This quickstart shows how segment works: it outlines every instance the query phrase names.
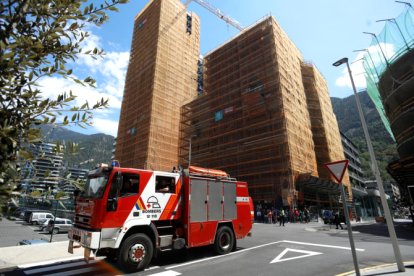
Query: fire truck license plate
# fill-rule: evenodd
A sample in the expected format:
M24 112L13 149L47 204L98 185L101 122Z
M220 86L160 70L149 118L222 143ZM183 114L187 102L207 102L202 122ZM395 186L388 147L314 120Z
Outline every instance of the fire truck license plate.
M71 237L74 241L79 242L81 241L81 231L77 229L73 228L71 229L71 233L69 233L69 237Z

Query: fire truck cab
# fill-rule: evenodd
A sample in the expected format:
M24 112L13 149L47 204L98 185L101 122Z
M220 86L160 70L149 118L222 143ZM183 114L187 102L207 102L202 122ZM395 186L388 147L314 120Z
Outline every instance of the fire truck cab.
M225 172L191 166L187 169L179 172L165 172L107 166L102 166L89 172L84 191L77 196L76 202L74 226L69 232L69 250L72 254L75 241L84 247L86 260L92 251L96 256L105 256L116 260L121 268L126 272L132 272L144 269L155 255L163 250L180 249L209 245L213 245L217 254L227 254L236 248L236 240L243 238L250 234L253 221L253 205L248 193L247 183L230 178Z

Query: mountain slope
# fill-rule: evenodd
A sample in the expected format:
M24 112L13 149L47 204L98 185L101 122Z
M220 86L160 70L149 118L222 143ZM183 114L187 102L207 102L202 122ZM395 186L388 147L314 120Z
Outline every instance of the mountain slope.
M365 117L376 157L383 180L390 180L392 179L386 171L386 166L392 161L398 158L396 147L396 144L386 130L374 105L366 92L360 92L358 94ZM366 142L359 116L354 94L353 95L343 99L335 98L331 98L332 103L335 115L336 115L340 130L357 146L360 151L360 159L361 159L364 172L369 179L374 179L369 163L370 159Z
M64 144L68 142L78 143L79 147L79 151L73 155L65 152L65 161L69 167L78 166L82 162L92 159L95 159L89 163L80 166L89 169L94 167L98 163L107 163L111 160L114 138L113 136L100 133L98 134L86 135L60 127L42 126L41 128L44 139L47 142L56 142L58 141Z

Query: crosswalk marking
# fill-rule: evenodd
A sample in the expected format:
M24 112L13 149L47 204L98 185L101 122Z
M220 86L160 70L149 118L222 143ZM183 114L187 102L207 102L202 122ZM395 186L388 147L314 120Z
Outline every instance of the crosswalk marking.
M68 271L55 273L51 274L45 274L48 276L66 276L82 274L82 273L95 272L97 271L96 267L88 267L86 268L80 269Z
M147 276L177 276L182 274L180 273L172 270L168 270L168 271L161 272L149 275Z
M77 262L76 262L65 264L56 265L39 268L24 270L25 274L29 274L27 275L33 274L55 270L68 268L75 267L86 264L84 261L79 261ZM91 263L93 264L95 262L90 262L91 265Z

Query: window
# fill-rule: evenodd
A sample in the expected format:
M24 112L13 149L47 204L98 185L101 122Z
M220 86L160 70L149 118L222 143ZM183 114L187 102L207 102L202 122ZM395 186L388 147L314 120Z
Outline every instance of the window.
M192 18L191 14L187 14L186 31L187 33L191 35L192 31Z
M120 197L135 195L138 193L139 187L139 175L131 174L123 174L122 179L122 186L120 192Z
M175 193L175 179L174 177L162 176L156 176L156 192L161 193Z

